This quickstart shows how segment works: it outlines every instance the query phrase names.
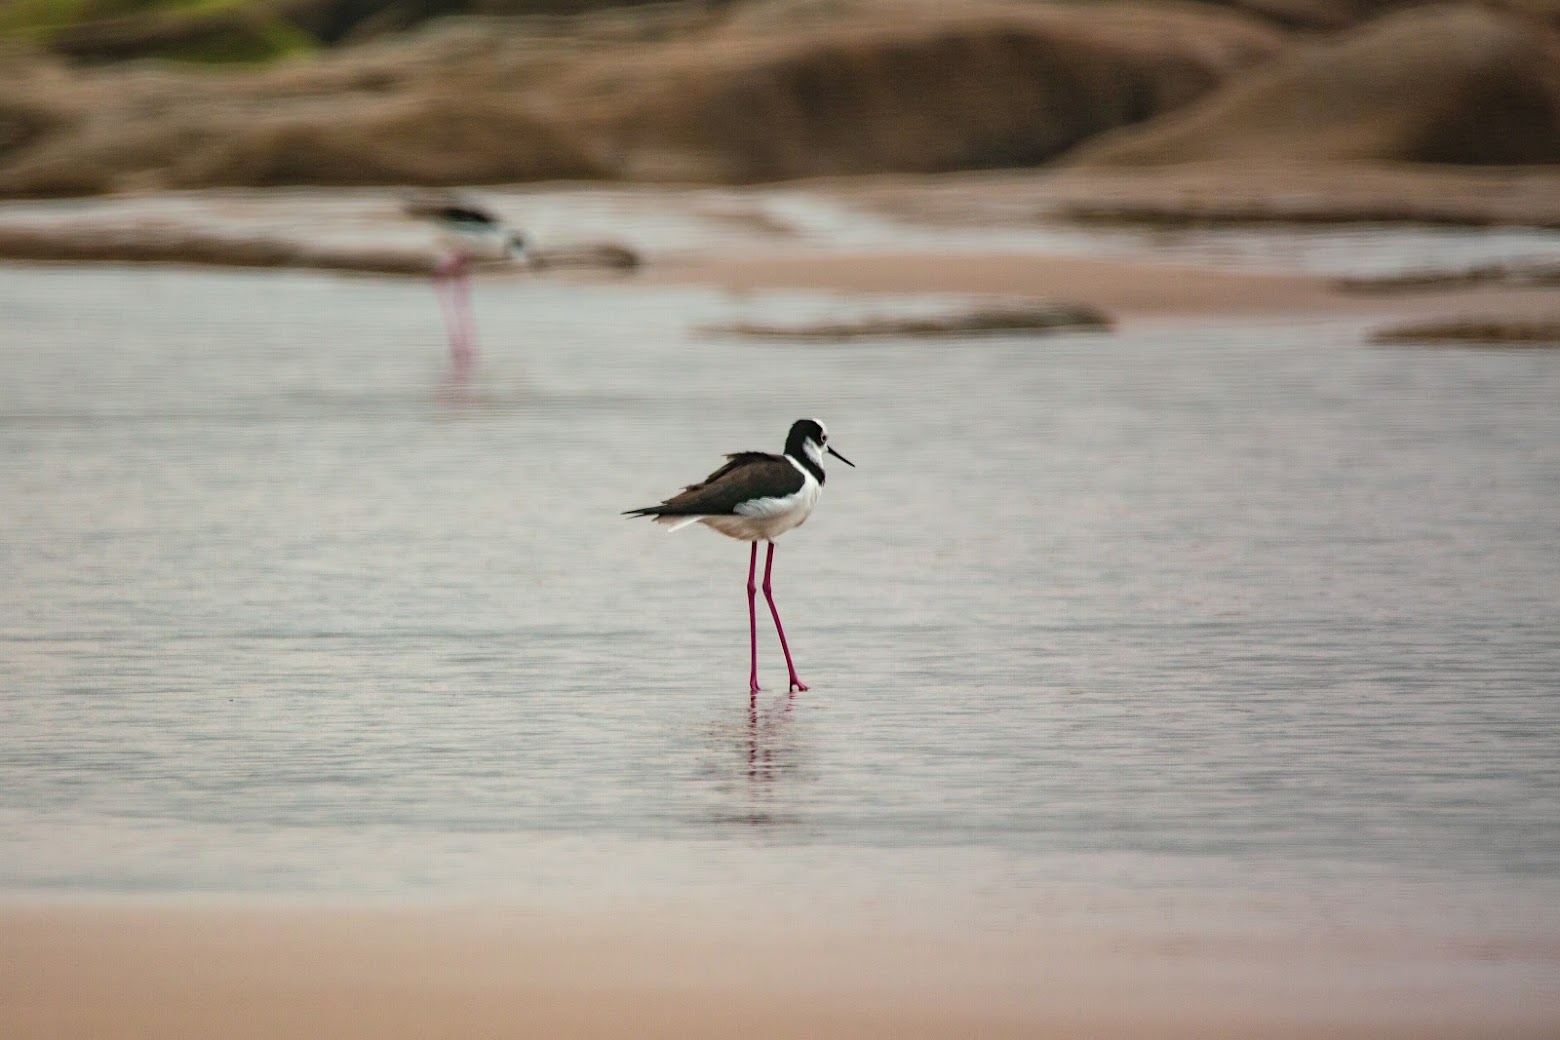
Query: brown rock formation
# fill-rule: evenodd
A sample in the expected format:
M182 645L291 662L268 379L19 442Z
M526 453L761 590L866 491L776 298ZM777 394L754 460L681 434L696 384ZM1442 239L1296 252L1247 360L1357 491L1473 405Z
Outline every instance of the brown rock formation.
M144 65L73 71L37 59L30 75L49 89L22 90L0 108L0 195L79 194L140 188L291 184L478 183L577 177L741 181L894 170L940 170L1040 163L1096 133L1170 111L1286 46L1281 33L1254 19L1208 7L1108 3L1079 8L991 2L944 11L869 0L826 12L781 1L721 15L690 8L618 12L576 19L481 20L435 24L422 32L254 70L220 71Z
M1106 135L1078 150L1070 159L1080 164L1143 165L1206 161L1374 161L1477 164L1560 163L1560 34L1534 19L1476 6L1423 7L1390 16L1334 40L1298 50L1155 123Z

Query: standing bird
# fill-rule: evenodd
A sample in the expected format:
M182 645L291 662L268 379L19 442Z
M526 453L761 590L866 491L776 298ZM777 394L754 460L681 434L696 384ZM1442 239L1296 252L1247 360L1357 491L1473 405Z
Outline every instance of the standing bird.
M748 451L727 455L727 463L701 482L692 485L658 505L625 511L624 516L648 516L675 531L698 521L727 536L752 543L747 587L751 650L750 691L758 693L755 580L758 541L769 542L762 585L787 663L791 691L809 689L797 675L772 593L771 575L775 548L774 539L805 522L814 509L826 478L822 463L825 451L853 467L850 461L827 445L828 435L821 421L803 418L791 426L782 455Z
M523 235L507 227L491 212L466 201L447 198L411 200L405 208L410 215L430 220L439 229L442 251L434 271L434 283L448 331L453 372L459 379L468 376L474 366L477 354L475 324L470 302L469 271L474 262L529 260Z

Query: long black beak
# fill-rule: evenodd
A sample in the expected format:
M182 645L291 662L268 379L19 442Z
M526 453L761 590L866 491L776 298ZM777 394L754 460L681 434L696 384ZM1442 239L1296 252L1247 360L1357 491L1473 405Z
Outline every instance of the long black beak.
M826 447L825 449L828 454L832 455L853 468L855 468L855 464L836 451L835 451L833 447Z

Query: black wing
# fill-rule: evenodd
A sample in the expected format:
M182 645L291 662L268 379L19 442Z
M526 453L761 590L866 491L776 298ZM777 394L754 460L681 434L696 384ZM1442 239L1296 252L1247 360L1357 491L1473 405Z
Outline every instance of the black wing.
M741 503L757 499L790 495L800 490L804 482L803 474L783 456L756 452L729 454L727 463L699 483L690 485L659 505L626 511L624 516L731 515Z
M489 212L468 206L457 206L453 205L444 207L436 211L435 215L438 219L448 223L459 225L468 225L478 227L490 227L497 226L498 220Z
M478 227L496 226L498 221L494 214L469 201L446 195L434 195L410 199L405 202L405 211L412 216L431 219L451 224Z

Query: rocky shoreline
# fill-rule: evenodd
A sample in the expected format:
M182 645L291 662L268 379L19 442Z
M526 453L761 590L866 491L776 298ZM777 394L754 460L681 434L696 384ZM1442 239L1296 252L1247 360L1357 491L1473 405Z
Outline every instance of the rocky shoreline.
M1393 168L1499 166L1515 169L1560 165L1560 5L1552 0L1486 5L1221 5L1124 0L1081 5L999 0L936 6L921 0L753 0L724 5L646 5L573 15L445 18L355 44L256 65L207 66L147 61L87 64L25 46L0 50L6 95L0 102L0 197L70 196L195 188L306 185L493 184L560 180L754 184L798 178L1057 166L1097 172L1217 163L1236 169L1289 163Z

